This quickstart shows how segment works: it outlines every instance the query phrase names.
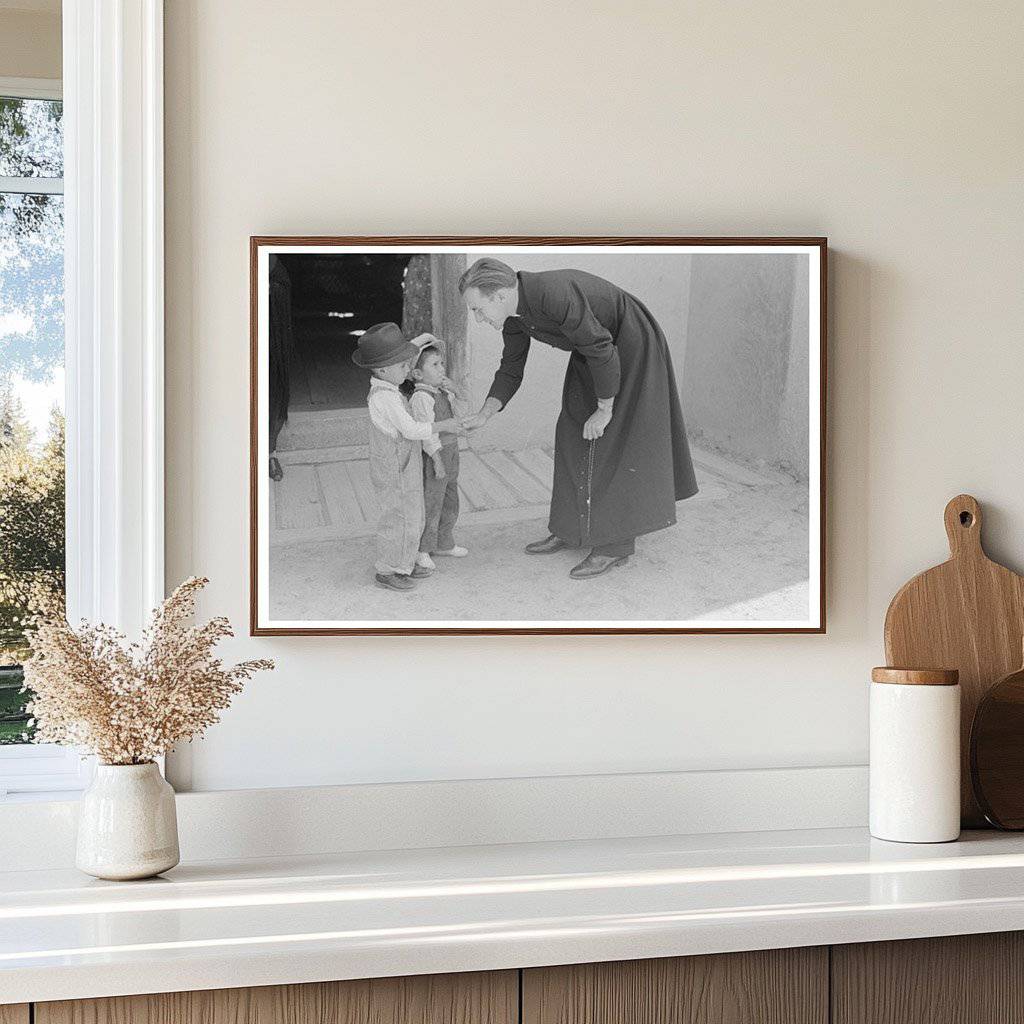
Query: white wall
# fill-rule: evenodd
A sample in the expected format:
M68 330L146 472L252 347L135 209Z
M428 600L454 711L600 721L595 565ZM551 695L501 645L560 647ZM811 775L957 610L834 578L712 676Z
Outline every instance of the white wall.
M686 356L680 377L682 407L688 431L697 447L709 448L753 463L783 469L808 480L808 403L809 257L782 253L748 255L718 253L694 256L691 275L686 333Z
M1024 558L1024 418L1019 414L1024 355L1024 205L1021 200L1024 7L1014 2L936 6L923 2L638 3L528 0L483 14L479 3L167 0L168 568L171 583L196 570L213 578L203 611L227 613L243 632L247 616L247 237L253 233L827 234L832 239L829 632L825 637L238 639L229 653L276 657L279 671L254 683L193 754L196 789L542 773L855 763L866 759L866 680L881 656L881 623L890 594L912 573L946 556L942 505L963 489L985 502L989 550L1020 568Z

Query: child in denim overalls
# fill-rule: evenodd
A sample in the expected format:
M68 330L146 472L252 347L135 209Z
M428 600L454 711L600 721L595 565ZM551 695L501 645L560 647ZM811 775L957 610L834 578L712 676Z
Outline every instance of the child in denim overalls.
M450 432L423 441L423 478L425 523L416 560L416 565L433 571L435 565L431 556L465 557L469 550L456 544L453 531L459 515L459 495L458 491L459 459L458 437ZM418 421L427 422L450 419L454 414L456 396L452 382L447 376L441 343L430 335L424 335L417 341L425 341L411 375L416 384L409 404L412 414Z
M406 591L415 587L414 579L430 575L430 570L414 564L424 523L423 483L421 454L422 442L439 433L464 434L464 429L456 418L430 423L415 421L399 388L419 355L419 348L406 340L395 323L382 323L369 328L361 337L352 358L356 365L369 369L372 375L368 399L370 476L382 510L376 540L375 583L388 589Z

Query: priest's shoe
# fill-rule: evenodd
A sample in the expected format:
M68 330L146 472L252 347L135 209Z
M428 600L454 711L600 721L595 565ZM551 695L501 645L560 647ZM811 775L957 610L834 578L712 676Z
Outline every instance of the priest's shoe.
M557 552L567 547L567 544L560 538L550 534L545 540L529 543L525 548L526 552L532 554L548 554Z
M573 579L585 579L600 575L616 566L624 564L628 561L628 556L612 556L592 553L571 570L569 574Z

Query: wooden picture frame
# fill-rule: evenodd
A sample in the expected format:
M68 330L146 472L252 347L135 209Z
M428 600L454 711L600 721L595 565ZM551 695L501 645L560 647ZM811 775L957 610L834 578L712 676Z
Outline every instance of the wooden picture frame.
M319 635L507 635L594 634L594 635L629 635L630 634L822 634L826 632L826 398L827 398L827 240L824 237L254 236L250 238L250 632L252 636ZM346 544L355 551L359 567L352 569L352 587L365 587L359 593L361 602L369 595L374 583L371 528L367 503L372 503L372 495L366 496L366 477L361 463L362 489L354 497L338 491L336 479L329 488L343 509L362 507L366 521L360 524L361 535L338 534L333 548L330 525L321 530L294 527L291 520L274 513L273 527L282 536L288 531L278 524L288 521L294 539L276 540L272 549L270 507L279 481L272 481L268 472L268 455L280 454L270 446L269 312L271 309L269 267L272 256L278 264L289 263L301 280L297 295L321 294L314 289L326 266L355 266L330 262L331 256L359 257L364 262L379 257L426 256L429 269L426 284L422 274L415 284L429 307L426 323L442 340L458 336L461 344L448 344L449 376L464 387L468 382L473 400L479 402L481 367L470 368L474 358L467 338L478 327L468 320L465 305L458 295L456 270L479 255L506 259L514 268L518 262L547 266L556 255L564 256L565 269L577 264L626 266L613 262L630 256L688 257L687 266L718 267L728 276L726 261L693 263L693 257L769 256L770 257L795 256L793 273L798 282L789 307L793 318L789 342L784 335L785 324L779 325L786 313L783 297L765 315L765 336L772 339L771 352L786 350L787 387L796 392L796 399L786 392L790 419L799 434L800 422L792 410L807 406L806 445L807 578L777 592L790 604L797 600L789 591L807 585L807 614L803 619L761 620L750 616L756 601L737 604L747 618L718 621L709 617L636 619L352 619L278 618L271 612L271 551L278 552L278 564L291 568L305 558L308 587L317 592L321 586L308 573L322 570L332 586L337 580L315 546L322 542L322 551L330 552ZM341 479L356 483L356 457L344 454L352 443L326 446L332 455L321 455L319 449L301 449L301 438L298 458L308 458L310 462L292 462L293 467L301 467L301 475L315 482L308 487L310 505L323 504L321 524L340 514L331 511L322 467L325 463L316 460L335 457L351 459L339 473ZM782 267L783 263L766 261L744 264L753 267L754 285L743 285L745 299L719 301L719 311L731 325L733 318L730 310L738 302L769 303L777 292L782 297L782 272L763 286L776 289L767 298L749 294L751 288L756 292L764 275L760 268ZM749 486L752 493L757 491L756 479L763 472L769 481L792 470L759 461L757 453L726 457L738 476L755 482ZM705 324L701 338L704 365L714 367L728 347L725 343L718 347ZM355 410L337 410L332 428L344 433L349 442L353 440L344 432L366 428L366 417L357 429ZM716 453L716 438L701 429L702 444L709 446L704 456L718 467L725 465ZM416 311L409 312L408 296L412 290L411 280L402 279L404 318L416 325ZM337 386L352 389L339 362L326 375L341 381ZM305 355L303 381L320 379L309 367L321 365ZM302 574L297 571L289 577L290 594L302 591ZM807 333L806 364L795 339L799 328ZM741 374L719 373L724 379L756 377L765 371L749 369ZM321 260L317 272L307 271L308 261L297 263L296 257L316 257ZM798 296L800 275L806 273L806 284L800 295L806 294L806 318ZM726 287L720 280L703 289L712 298ZM617 586L629 589L643 580L628 581L628 573L619 575ZM512 461L521 465L502 464L518 473L525 456L517 451ZM605 584L604 579L574 583L574 587L589 588ZM520 606L524 595L512 592L507 595L511 606ZM725 400L708 399L712 412L727 407ZM353 317L351 311L330 311L316 316ZM407 594L393 594L394 606L402 611L401 602L410 598ZM690 317L685 343L691 345L692 307L686 307ZM289 417L300 417L290 411L297 401L290 395L287 406ZM733 345L737 351L749 348L750 338ZM691 428L685 398L682 407L687 430ZM298 486L299 468L293 468L292 491ZM529 486L534 486L543 474L534 469ZM451 559L444 569L456 573L460 567ZM470 516L489 512L485 507L473 507ZM418 590L425 592L431 581L418 581ZM724 479L730 487L735 484L726 467ZM724 496L717 501L728 510L730 503ZM748 330L749 323L725 333ZM502 552L501 566L512 565ZM478 515L474 522L487 523L486 516ZM315 404L314 387L306 398ZM318 332L328 328L316 319ZM315 422L312 414L299 425ZM764 560L748 557L752 566ZM646 538L638 538L638 554ZM693 270L687 288L693 290ZM492 365L498 365L493 352L490 354ZM490 510L501 521L500 510ZM355 330L347 332L353 336L364 333ZM299 502L300 516L307 513ZM313 341L303 342L310 351ZM347 420L341 413L353 411ZM505 451L493 455L505 459ZM800 484L799 470L793 478ZM675 368L679 380L683 370ZM707 278L711 269L700 272ZM681 511L688 503L678 502Z

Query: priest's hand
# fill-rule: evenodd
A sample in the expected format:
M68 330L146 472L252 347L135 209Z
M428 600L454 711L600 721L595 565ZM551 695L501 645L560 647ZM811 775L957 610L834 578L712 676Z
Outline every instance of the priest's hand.
M488 418L481 413L478 413L461 419L462 425L466 430L471 431L478 429L486 423Z
M502 404L496 397L488 396L479 410L476 414L463 418L462 423L469 430L476 430L483 426L491 417L496 412L502 408Z
M583 436L585 440L594 440L602 436L612 417L612 409L599 407L588 419L585 423L583 429Z

